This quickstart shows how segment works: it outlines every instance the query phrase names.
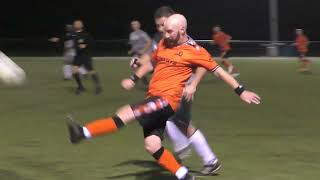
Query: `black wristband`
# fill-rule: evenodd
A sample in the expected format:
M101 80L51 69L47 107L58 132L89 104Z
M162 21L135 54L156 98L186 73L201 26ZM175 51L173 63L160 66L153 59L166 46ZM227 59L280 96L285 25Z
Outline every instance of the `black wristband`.
M238 87L234 89L235 93L240 96L245 90L245 88L241 85L238 86Z
M136 82L141 79L135 74L133 75L131 75L130 78L133 82Z

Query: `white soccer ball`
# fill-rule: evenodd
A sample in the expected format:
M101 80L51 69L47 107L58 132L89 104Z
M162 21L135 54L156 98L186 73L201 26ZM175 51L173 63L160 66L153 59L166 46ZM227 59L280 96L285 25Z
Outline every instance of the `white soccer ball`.
M16 64L9 58L3 53L0 50L0 81L7 85L14 86L19 85L21 85L25 82L26 78L26 74L23 69Z
M26 76L24 71L19 69L14 70L7 67L0 67L0 79L4 84L9 85L21 85L25 82Z

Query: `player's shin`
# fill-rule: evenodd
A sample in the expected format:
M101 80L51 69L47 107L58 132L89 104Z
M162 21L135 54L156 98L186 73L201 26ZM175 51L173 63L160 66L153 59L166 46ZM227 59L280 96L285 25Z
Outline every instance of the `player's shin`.
M77 83L78 87L78 89L83 89L84 88L82 83L78 72L77 72L73 74L73 76Z
M172 154L167 150L162 147L152 155L158 161L159 165L160 165L169 171L173 174L179 179L183 179L188 173L188 169L185 167L179 164Z
M196 131L189 139L197 154L201 157L204 164L205 165L214 164L217 159L215 155L212 151L206 139L200 130L196 130Z
M125 125L123 121L117 116L112 117L103 119L99 119L87 124L83 127L84 136L87 138L95 137L97 136L109 134L117 131Z
M100 87L100 81L99 76L95 73L94 72L91 76L93 81L94 81L95 85Z
M63 67L64 78L67 79L72 79L72 66L68 64L65 64Z
M190 144L189 140L181 131L176 125L175 123L171 121L167 121L166 126L166 131L169 138L173 145L174 149L175 152L179 152L187 148Z

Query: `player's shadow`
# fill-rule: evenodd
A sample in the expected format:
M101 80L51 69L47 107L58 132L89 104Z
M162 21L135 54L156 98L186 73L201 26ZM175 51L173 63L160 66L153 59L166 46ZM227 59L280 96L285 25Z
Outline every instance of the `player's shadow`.
M141 160L128 160L130 161L126 161L113 166L113 167L132 166L132 165L137 166L144 168L148 168L148 170L136 172L117 175L106 177L106 179L122 179L128 177L134 177L138 180L175 180L176 178L160 167L157 163L153 161Z
M128 177L136 177L136 180L175 180L176 178L158 165L155 161L139 160L130 160L114 165L113 167L133 166L131 165L138 166L144 168L148 168L148 170L125 174L117 175L106 177L106 179L122 179ZM201 176L200 171L190 170L190 172L197 176ZM213 175L208 175L211 176L217 176L220 174L211 174Z

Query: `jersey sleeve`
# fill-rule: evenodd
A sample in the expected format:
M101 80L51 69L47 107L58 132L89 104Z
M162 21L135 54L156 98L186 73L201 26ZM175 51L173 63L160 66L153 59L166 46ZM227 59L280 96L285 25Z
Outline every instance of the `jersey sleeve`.
M189 63L191 63L191 65L199 67L199 66L204 68L208 71L214 72L219 66L218 64L204 48L197 46L194 51L193 55L189 57Z

